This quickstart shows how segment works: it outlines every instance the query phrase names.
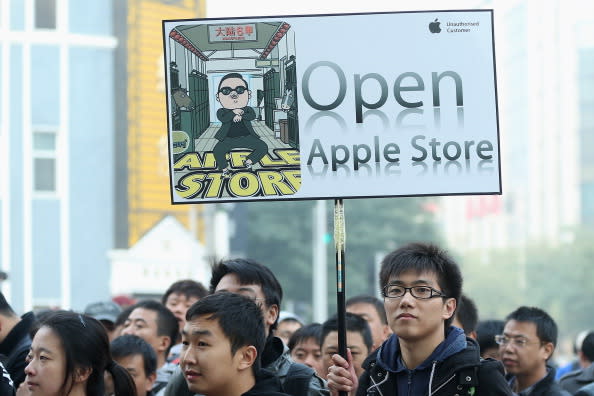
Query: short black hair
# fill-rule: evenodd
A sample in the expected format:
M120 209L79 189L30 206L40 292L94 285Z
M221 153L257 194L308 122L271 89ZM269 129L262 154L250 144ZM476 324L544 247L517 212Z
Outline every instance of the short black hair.
M288 343L288 349L293 350L295 346L312 338L321 347L321 337L322 325L319 323L310 323L296 330L291 336Z
M349 298L346 302L346 306L347 308L352 305L359 304L368 304L374 306L374 307L378 314L383 325L388 325L387 317L384 306L383 302L379 299L373 296L369 295L359 295Z
M465 334L468 335L475 331L476 331L478 322L478 312L477 308L472 299L464 294L462 294L459 301L455 316L461 324Z
M590 362L594 362L594 331L592 331L587 334L582 343L581 350L581 351Z
M504 321L500 320L487 320L479 322L476 329L477 335L477 342L479 343L479 347L481 351L491 348L497 348L499 347L495 340L495 336L502 334L504 327Z
M283 294L282 287L273 273L269 268L252 259L237 258L235 259L220 261L212 267L210 283L210 293L214 293L218 284L223 277L228 274L233 274L237 276L240 284L245 285L255 284L261 287L266 301L267 306L276 305L280 310ZM270 335L277 325L278 319L269 328Z
M391 278L397 277L404 272L411 270L420 273L435 273L439 286L447 298L455 298L457 307L461 296L463 279L459 267L452 257L434 244L416 242L405 245L390 253L382 260L379 278L380 286L380 290L387 285ZM454 318L454 314L443 323L447 330Z
M347 312L345 313L345 326L347 332L356 332L360 333L367 348L369 353L372 351L373 342L369 325L365 319L359 315ZM320 341L320 347L330 332L338 331L338 318L336 314L323 323L322 326Z
M232 72L233 73L229 73L222 77L220 81L218 86L218 90L220 90L223 82L228 79L233 78L238 78L242 80L245 84L245 87L248 88L248 83L240 73Z
M5 297L1 291L0 293L0 313L4 316L11 317L16 316L16 314L13 309L7 301Z
M195 303L189 308L186 314L186 321L190 322L198 316L208 315L206 320L217 320L220 328L230 342L232 355L240 348L244 346L253 345L257 351L257 357L252 367L254 374L258 372L260 368L260 359L265 343L265 332L262 312L254 300L242 295L226 292L222 292L206 296Z
M130 315L130 314L135 307L134 304L123 309L118 316L115 321L114 324L115 327L124 325L124 324Z
M207 289L200 283L190 279L185 279L177 281L170 285L166 292L163 295L161 300L162 304L166 304L168 297L172 294L180 294L184 296L188 299L194 297L199 299L207 295L208 293Z
M540 308L534 307L521 306L511 313L506 318L506 323L512 320L520 322L527 322L536 324L537 335L541 342L549 343L550 342L555 346L557 342L558 332L557 325L551 316L546 312Z
M113 340L110 345L113 359L117 360L131 356L138 355L142 356L145 375L149 376L157 372L157 357L155 352L151 345L143 339L135 335L130 334L126 334L118 337Z
M143 300L132 306L131 313L135 308L140 308L153 311L157 313L157 336L168 336L171 341L169 347L165 352L166 356L169 352L169 351L176 341L179 333L179 325L177 319L169 309L159 302L154 300Z

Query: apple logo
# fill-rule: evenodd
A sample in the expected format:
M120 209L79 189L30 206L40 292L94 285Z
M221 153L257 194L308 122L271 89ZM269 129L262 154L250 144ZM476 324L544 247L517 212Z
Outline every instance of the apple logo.
M430 23L429 25L429 29L431 33L441 33L440 22L438 22L438 18L436 18L435 21Z

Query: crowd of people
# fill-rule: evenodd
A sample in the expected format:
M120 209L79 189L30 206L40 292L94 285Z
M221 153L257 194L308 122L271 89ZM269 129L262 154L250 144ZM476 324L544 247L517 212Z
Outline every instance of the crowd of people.
M594 330L581 333L575 344L576 361L557 369L551 364L558 337L557 324L548 313L537 307L520 306L501 320L479 320L477 308L471 298L463 294L463 277L457 264L446 252L432 244L410 243L388 254L382 261L379 277L383 301L373 296L356 296L347 300L345 321L347 356L339 354L339 318L335 314L323 323L306 323L297 315L281 310L283 293L280 283L268 267L249 259L224 260L213 266L209 288L192 280L179 280L166 290L160 301L143 300L124 307L113 301L91 303L82 313L60 310L18 315L0 292L0 396L194 396L314 396L346 394L350 396L377 395L447 395L594 396Z

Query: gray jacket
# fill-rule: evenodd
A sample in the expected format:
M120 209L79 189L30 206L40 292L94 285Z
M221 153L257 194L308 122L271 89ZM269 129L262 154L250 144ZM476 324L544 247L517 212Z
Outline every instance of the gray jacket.
M585 386L579 389L574 395L575 396L594 396L594 383L592 383L590 384Z
M290 356L289 350L278 337L271 337L267 342L262 356L263 368L273 372L279 379L281 383L285 382L290 367L293 362ZM173 374L165 390L164 396L195 396L188 389L184 376L179 366ZM327 386L326 381L315 374L311 379L309 386L309 391L306 396L331 396Z
M584 369L573 371L562 376L559 382L562 388L568 391L572 394L574 394L581 388L589 384L594 383L594 363Z

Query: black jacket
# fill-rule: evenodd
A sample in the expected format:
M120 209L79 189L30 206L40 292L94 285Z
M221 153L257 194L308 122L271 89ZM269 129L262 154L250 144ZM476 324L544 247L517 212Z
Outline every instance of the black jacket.
M24 371L26 364L25 360L31 345L30 331L35 321L34 313L30 312L23 315L20 320L0 344L0 354L5 355L6 359L2 361L6 369L10 375L14 384L15 390L24 381L25 377Z
M10 377L8 373L5 369L1 362L0 364L0 395L5 396L14 396L15 394L15 389L13 386L13 382Z
M534 396L570 396L572 394L562 389L560 385L555 380L555 370L553 367L547 366L547 375L533 386L532 390L530 391L529 395ZM522 396L522 391L517 394ZM513 377L511 377L511 381L513 382Z
M594 364L593 364L583 369L570 372L563 376L559 381L560 386L572 394L576 394L577 390L591 383L594 383Z
M467 344L465 348L441 361L434 362L431 368L430 379L427 385L427 390L423 393L429 396L429 382L431 383L431 396L473 395L478 396L502 395L511 396L512 392L505 379L503 367L501 363L492 359L481 360L477 342L467 338ZM367 358L363 364L365 371L359 379L359 384L356 396L374 396L385 395L396 396L398 391L397 375L383 368L377 361L377 357L381 349L377 349Z
M273 373L267 370L262 369L256 376L256 382L254 386L249 391L242 394L242 396L290 396L285 393L283 393L280 381Z

